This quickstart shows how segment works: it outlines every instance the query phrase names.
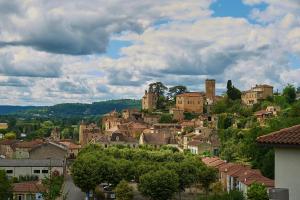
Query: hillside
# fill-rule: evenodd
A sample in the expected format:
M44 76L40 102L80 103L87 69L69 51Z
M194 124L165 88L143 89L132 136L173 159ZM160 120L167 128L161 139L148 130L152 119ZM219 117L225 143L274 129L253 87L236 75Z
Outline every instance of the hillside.
M15 114L21 116L29 116L52 117L58 117L81 116L102 115L111 111L115 109L119 111L123 109L130 108L136 108L141 109L141 100L123 99L119 100L111 100L99 102L95 102L91 104L73 103L69 103L59 104L51 106L44 106L38 107L30 106L26 107L18 106L0 106L0 115Z
M3 115L17 112L22 111L33 109L38 107L32 106L14 106L0 105L0 115Z

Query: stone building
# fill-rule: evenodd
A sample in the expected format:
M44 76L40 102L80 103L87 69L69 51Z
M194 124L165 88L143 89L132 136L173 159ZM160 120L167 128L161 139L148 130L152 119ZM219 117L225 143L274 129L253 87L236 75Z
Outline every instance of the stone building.
M156 109L156 105L157 103L158 97L155 93L145 90L145 93L143 97L142 98L142 110L147 110L151 111Z
M125 120L125 119L121 117L117 111L113 111L105 115L104 116L102 119L102 125L104 126L104 130L106 131L110 129L112 129L120 125L127 120ZM128 113L126 114L124 114L124 117L127 117L127 114L128 114L128 118L131 115ZM123 113L121 114L123 115Z
M173 120L181 121L184 120L184 110L176 108L173 108L169 111L171 115L172 113Z
M242 94L241 98L243 103L247 105L253 105L263 100L267 99L267 97L273 96L273 86L268 85L264 84L262 85L257 85L249 90L247 91L242 92Z
M47 142L32 148L29 152L29 159L37 160L40 159L48 159L61 160L65 160L68 156L68 150L64 145L52 142Z
M147 124L152 125L158 123L160 119L160 115L146 114L144 114L143 117L143 121Z
M3 140L1 141L0 142L0 159L1 157L4 158L8 158L10 159L14 157L14 148L15 150L14 145L19 141L15 140Z
M44 141L40 139L35 139L37 140L27 141L21 141L15 144L14 147L14 158L19 159L27 159L31 156L29 156L31 149L32 149L41 145L45 142Z
M62 138L60 136L60 132L58 128L56 126L51 132L50 138L49 139L53 141L58 141Z
M83 123L81 123L79 129L79 142L82 147L83 147L89 143L93 141L97 140L97 138L101 137L102 133L100 128L95 124L92 124L94 123L88 125Z
M159 131L151 129L145 129L141 135L140 134L139 143L141 145L150 145L156 147L154 148L158 148L164 145L168 145L177 146L177 141L174 133L173 135L172 133L163 131L164 130Z
M204 93L198 92L187 92L189 93L184 93L176 96L176 108L184 111L185 112L199 113L203 113L204 107L204 100L205 96Z
M206 79L205 81L206 97L206 101L209 102L214 102L215 100L215 80L213 79Z
M132 108L134 109L126 109L122 110L122 117L124 120L137 121L142 121L142 114L138 109Z

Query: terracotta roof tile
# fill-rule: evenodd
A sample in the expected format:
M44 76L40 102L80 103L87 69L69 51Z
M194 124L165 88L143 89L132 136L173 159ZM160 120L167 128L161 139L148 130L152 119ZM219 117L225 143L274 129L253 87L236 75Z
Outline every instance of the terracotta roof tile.
M0 140L0 145L11 145L18 142L17 140L2 140L1 142Z
M204 93L202 92L189 92L185 93L177 95L177 97L200 97L204 96Z
M42 184L39 183L35 181L31 182L29 182L15 183L13 185L13 191L16 192L24 192L28 193L33 192L31 193L43 192L45 189Z
M257 138L257 142L260 143L264 144L283 145L300 145L300 125L296 125L289 128L282 129L278 131L271 133L267 135L261 136Z

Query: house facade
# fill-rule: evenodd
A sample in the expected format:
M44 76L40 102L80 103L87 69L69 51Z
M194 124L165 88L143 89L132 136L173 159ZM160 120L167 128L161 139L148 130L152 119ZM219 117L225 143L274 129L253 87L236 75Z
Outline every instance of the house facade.
M187 93L181 94L176 96L176 108L184 111L185 112L199 113L203 113L204 105L204 94L199 92L189 92Z
M44 179L45 177L49 177L50 173L55 172L62 176L65 172L65 160L59 160L45 159L41 160L23 159L0 159L0 169L2 169L6 171L7 176L11 177L28 176L26 175L32 176L36 176L40 179Z
M266 99L271 96L273 96L273 86L268 85L264 84L262 85L256 85L256 86L251 88L250 90L242 92L242 94L241 98L243 103L247 105L253 105L261 101Z
M257 142L262 145L266 146L270 146L274 147L275 151L275 188L283 188L288 189L289 193L289 200L300 200L300 192L299 188L300 182L300 125L296 125L289 128L282 129L278 131L271 133L267 135L261 136L257 138Z
M45 192L45 188L44 187L40 182L36 181L29 181L31 182L27 182L15 183L13 185L13 199L18 200L42 200L44 199L42 195L43 192Z

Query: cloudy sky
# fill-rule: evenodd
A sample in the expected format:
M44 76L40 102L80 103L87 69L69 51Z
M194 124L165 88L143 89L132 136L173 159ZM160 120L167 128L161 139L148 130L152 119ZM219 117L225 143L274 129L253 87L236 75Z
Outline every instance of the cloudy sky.
M277 90L290 83L300 87L300 0L157 0L51 0L0 0L0 104L13 105L49 105L66 102L90 102L122 98L140 98L148 84L155 81L162 81L168 86L182 84L195 91L202 91L205 78L216 78L218 92L223 92L227 79L232 79L234 84L242 90L246 89L257 83L273 84Z

